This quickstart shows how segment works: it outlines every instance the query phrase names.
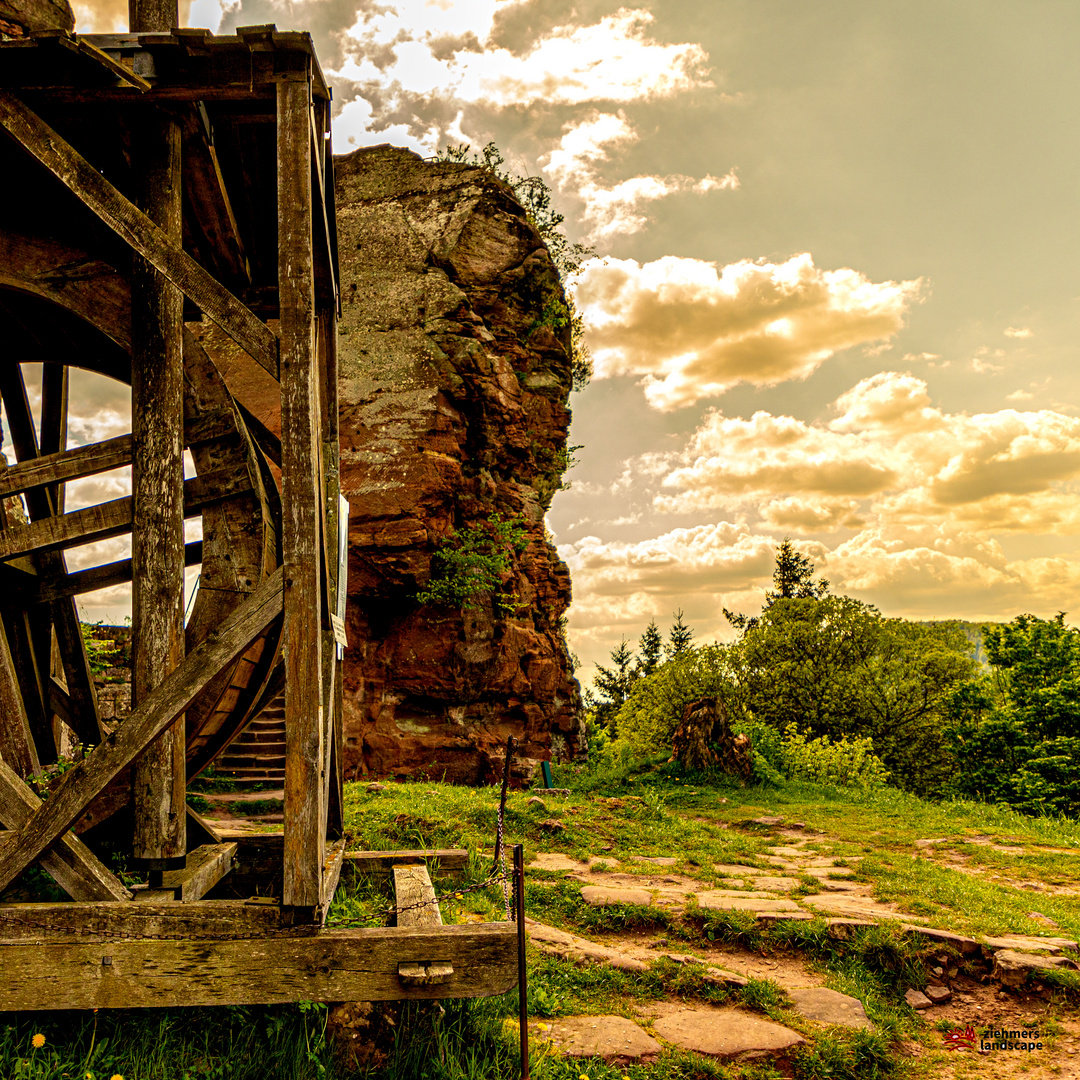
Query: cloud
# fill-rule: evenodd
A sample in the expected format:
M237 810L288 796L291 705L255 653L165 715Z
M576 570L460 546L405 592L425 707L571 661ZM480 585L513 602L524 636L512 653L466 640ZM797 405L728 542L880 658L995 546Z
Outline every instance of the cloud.
M708 412L681 452L668 455L668 469L653 505L663 512L692 513L711 510L759 516L767 525L792 531L825 532L861 525L919 527L931 520L955 529L1068 534L1080 525L1076 483L1080 478L1080 419L1049 410L1023 412L1011 409L973 415L946 413L932 405L925 382L909 374L885 372L861 381L834 402L835 420L812 423L759 411L748 419L727 417L715 409Z
M1033 337L1033 331L1029 328L1025 327L1023 328L1007 327L1004 331L1005 336L1018 339L1026 339Z
M330 73L355 86L372 107L368 114L361 109L342 113L338 121L339 141L361 145L385 140L391 124L402 123L433 151L440 135L425 133L431 125L427 107L432 100L497 109L536 106L572 106L603 102L640 102L670 97L694 88L710 88L706 52L697 43L659 43L649 35L654 16L647 10L622 8L589 24L570 22L546 29L525 48L513 51L490 42L496 9L495 2L408 0L359 10L354 24L338 37L345 56Z
M894 335L902 328L908 307L919 298L923 280L875 283L852 269L825 271L816 267L810 254L799 254L782 263L742 261L721 267L714 262L670 256L642 265L633 260L589 260L574 283L575 299L584 319L596 378L641 375L648 403L666 412L720 394L743 382L762 387L805 377L839 350Z
M542 167L562 192L575 194L584 203L583 222L588 230L585 240L590 243L606 240L616 235L633 233L645 227L649 220L642 208L649 203L676 194L692 193L697 194L739 188L739 181L734 169L721 178L708 175L698 179L680 174L635 176L607 186L599 177L598 164L609 160L612 154L637 142L639 137L622 112L615 114L594 112L583 120L567 126L557 148L541 160Z
M72 5L76 21L76 33L109 33L128 32L128 0L74 0ZM189 20L193 0L180 0L179 7L180 25L184 26L193 25Z

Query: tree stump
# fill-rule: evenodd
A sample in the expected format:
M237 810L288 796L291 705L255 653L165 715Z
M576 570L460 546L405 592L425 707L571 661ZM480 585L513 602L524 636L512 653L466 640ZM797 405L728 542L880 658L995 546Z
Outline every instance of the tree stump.
M746 779L752 776L751 745L749 738L745 734L733 735L724 703L716 697L708 696L685 705L682 719L673 737L673 756L684 768L695 769L719 768L728 773Z

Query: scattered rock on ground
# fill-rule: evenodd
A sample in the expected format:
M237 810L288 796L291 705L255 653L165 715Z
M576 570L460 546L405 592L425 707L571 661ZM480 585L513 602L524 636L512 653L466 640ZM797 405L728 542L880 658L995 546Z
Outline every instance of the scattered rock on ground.
M790 989L787 991L797 1010L806 1018L820 1023L872 1030L874 1026L867 1016L863 1004L856 998L822 987Z
M925 994L918 990L912 988L907 990L905 994L905 1000L911 1008L921 1011L931 1007L933 1003Z
M660 1037L687 1050L725 1059L746 1060L782 1052L806 1041L799 1034L779 1024L761 1019L749 1013L736 1009L700 1009L680 1011L657 1020L653 1026Z
M1063 967L1075 968L1076 964L1071 960L1062 956L1048 956L1026 953L1011 949L1003 949L995 953L992 976L1004 986L1019 988L1023 986L1031 972Z
M648 964L621 951L589 941L567 932L526 918L526 934L543 951L579 962L588 961L604 963L621 970L639 972L648 970Z
M366 787L366 791L373 793L381 792L387 790L386 785L378 782L371 782Z
M547 806L543 799L536 796L532 796L526 801L526 806L532 808L537 808L541 811L547 813Z
M923 992L935 1006L949 1002L952 998L952 991L947 987L943 985L928 985Z
M616 905L630 905L649 906L652 902L652 894L646 889L628 889L612 888L601 886L584 886L581 891L583 899L592 906L597 907Z

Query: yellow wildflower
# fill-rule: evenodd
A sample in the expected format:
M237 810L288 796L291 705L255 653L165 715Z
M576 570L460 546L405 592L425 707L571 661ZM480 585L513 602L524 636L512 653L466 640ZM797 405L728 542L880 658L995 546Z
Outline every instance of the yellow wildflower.
M34 1049L40 1048L44 1045L46 1040L44 1034L40 1033L37 1033L33 1035L31 1042Z
M120 1074L114 1074L109 1080L124 1080L124 1077Z

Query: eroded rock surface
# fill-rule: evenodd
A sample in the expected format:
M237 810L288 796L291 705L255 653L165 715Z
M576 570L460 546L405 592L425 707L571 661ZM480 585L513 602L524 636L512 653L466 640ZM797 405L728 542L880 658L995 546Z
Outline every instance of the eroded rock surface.
M480 168L424 161L407 150L383 146L363 149L335 161L342 304L339 346L341 486L351 505L344 719L346 776L426 773L429 777L474 783L498 776L508 734L521 746L516 775L528 776L538 760L582 748L578 693L560 623L570 601L570 576L544 532L543 517L565 465L571 367L568 326L560 324L561 285L546 249L507 187ZM524 523L526 545L514 555L499 587L467 610L417 600L440 566L435 557L440 542L494 516Z

